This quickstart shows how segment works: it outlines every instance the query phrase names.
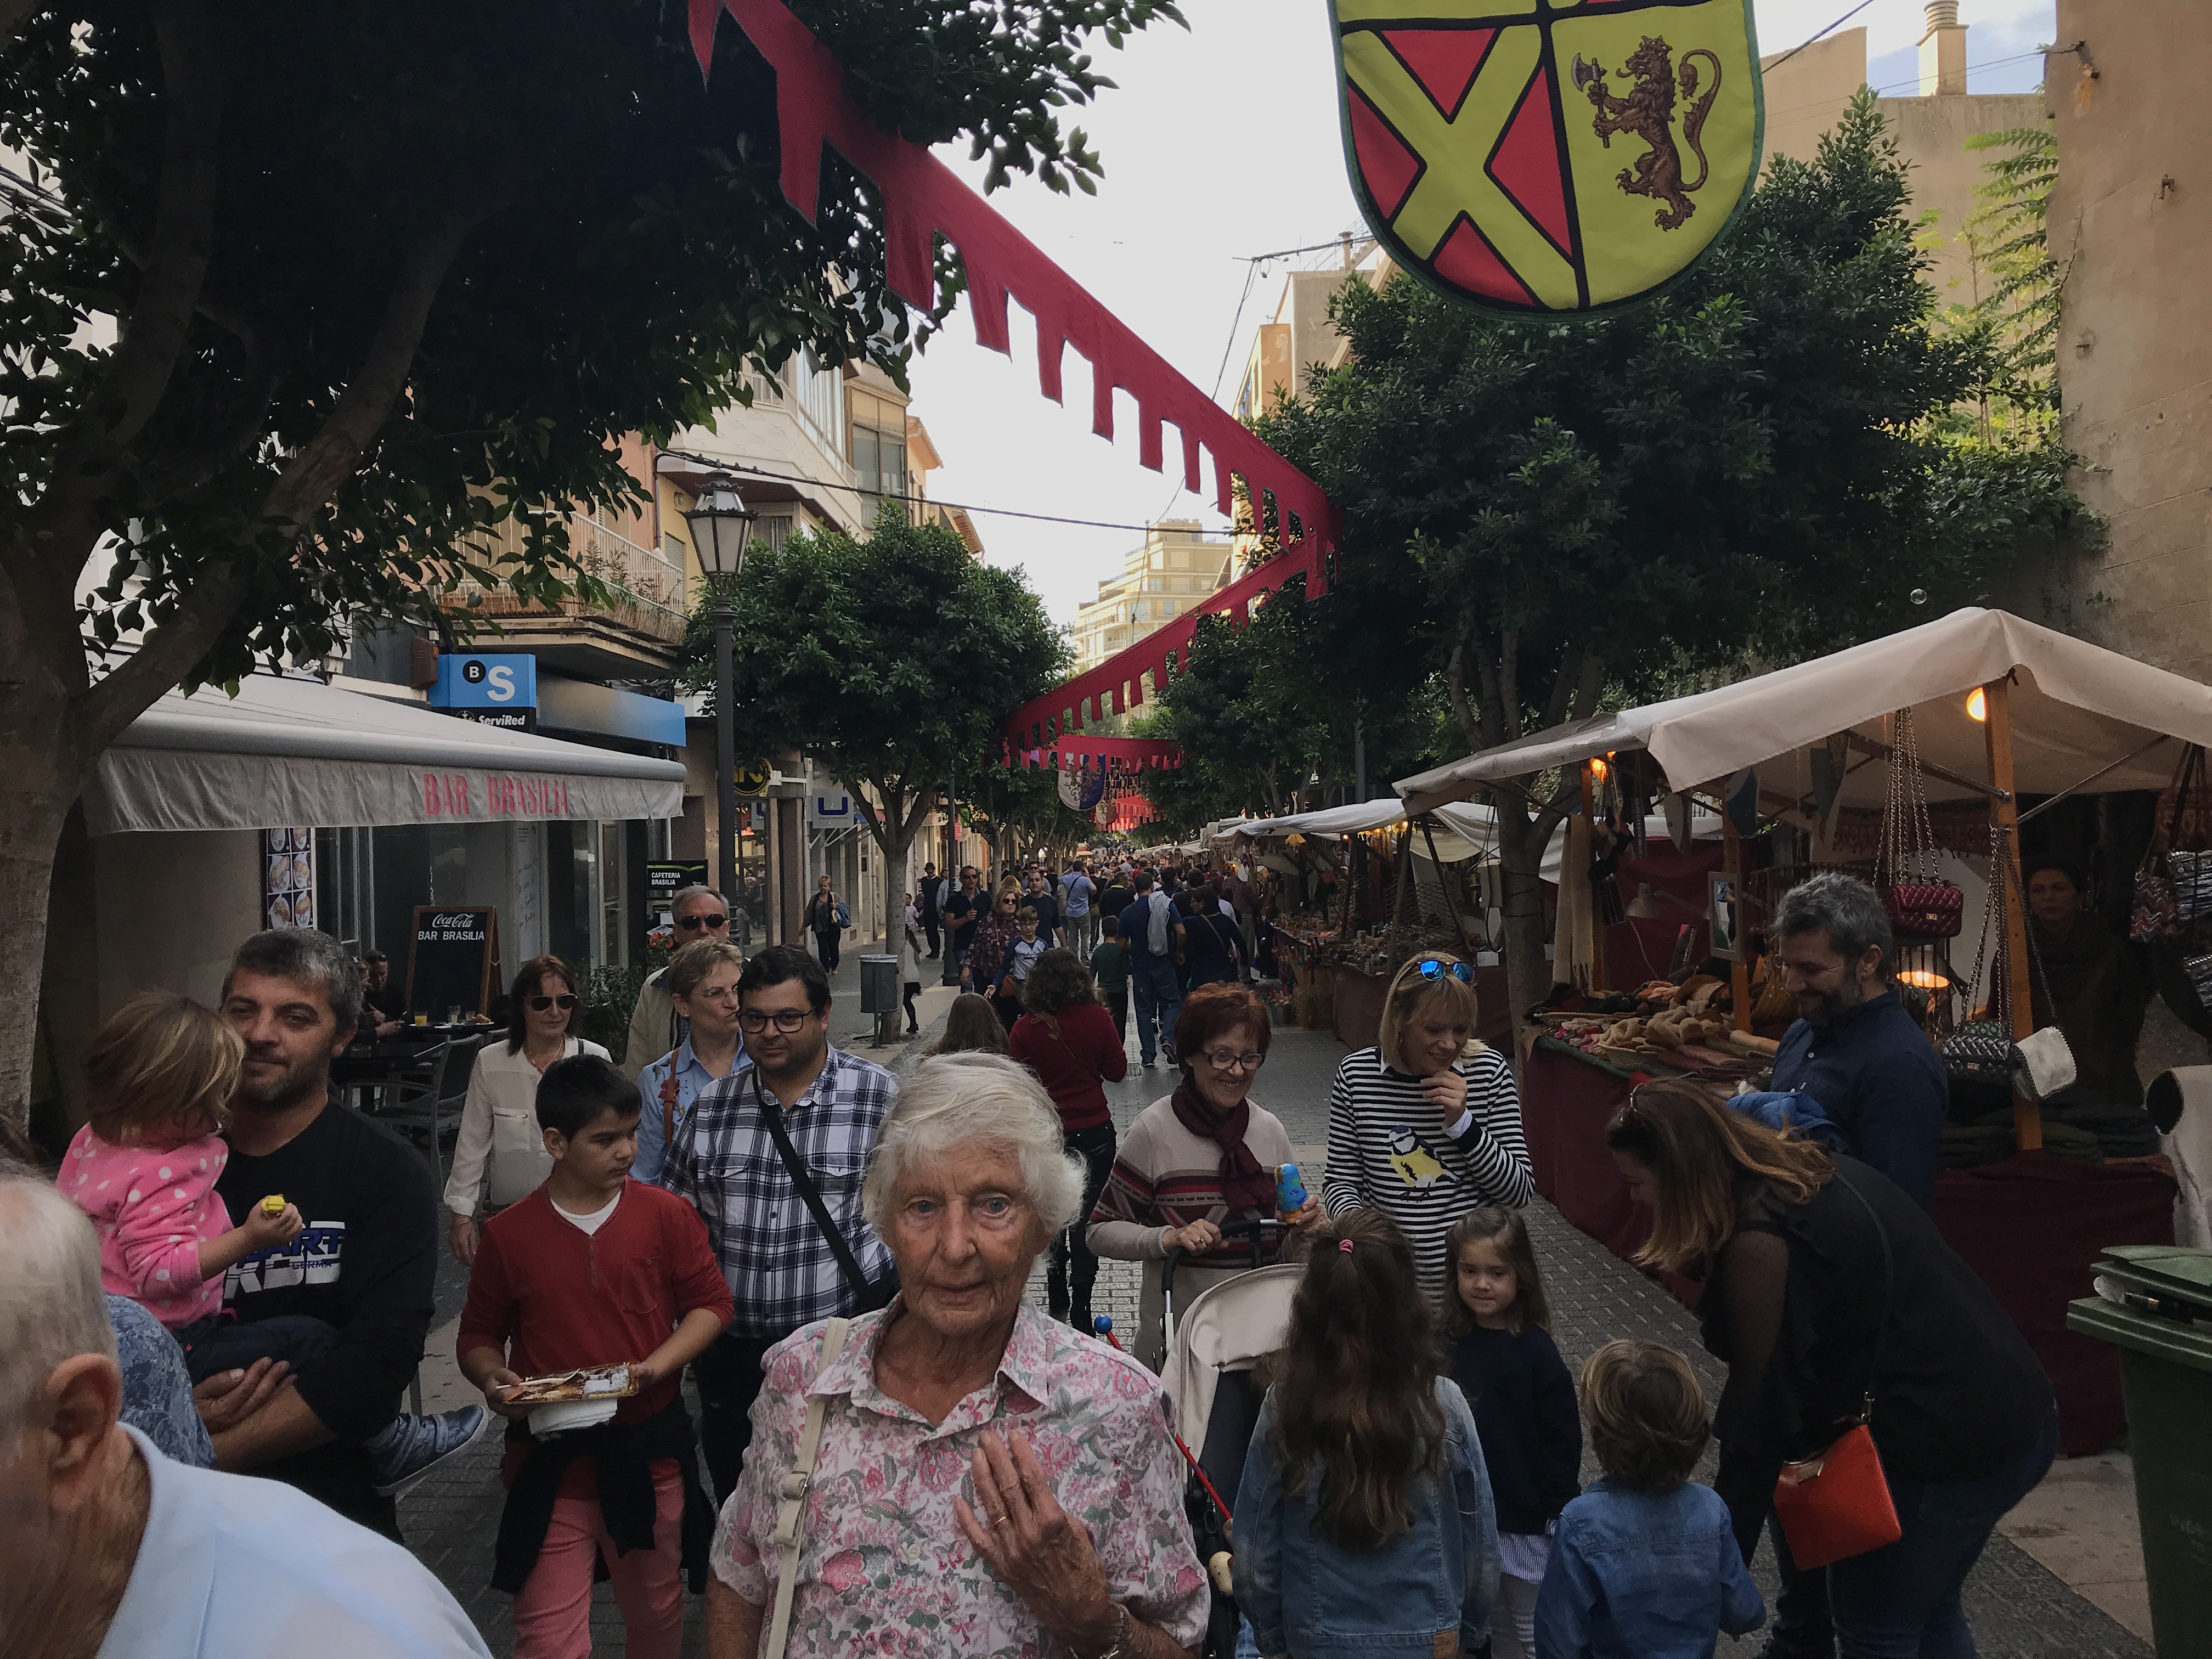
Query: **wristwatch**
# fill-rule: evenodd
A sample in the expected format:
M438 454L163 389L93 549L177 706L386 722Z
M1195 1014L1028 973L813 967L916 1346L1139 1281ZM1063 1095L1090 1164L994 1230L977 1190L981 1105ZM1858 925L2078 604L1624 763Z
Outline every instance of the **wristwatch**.
M1133 1650L1130 1645L1133 1629L1133 1616L1125 1604L1114 1604L1118 1620L1116 1633L1110 1646L1096 1656L1094 1659L1131 1659Z

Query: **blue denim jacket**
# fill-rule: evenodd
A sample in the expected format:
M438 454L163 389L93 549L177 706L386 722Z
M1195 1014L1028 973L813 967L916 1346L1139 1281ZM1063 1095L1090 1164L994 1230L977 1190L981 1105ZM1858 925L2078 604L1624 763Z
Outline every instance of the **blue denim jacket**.
M1602 1479L1567 1504L1559 1521L1535 1612L1536 1650L1542 1659L1711 1659L1721 1631L1739 1635L1759 1627L1766 1618L1764 1601L1744 1565L1725 1505L1711 1487L1690 1482L1663 1494L1634 1492Z
M1255 1429L1235 1505L1235 1596L1263 1655L1296 1654L1298 1659L1355 1659L1381 1654L1432 1655L1438 1632L1485 1632L1500 1571L1492 1502L1474 1417L1456 1382L1439 1377L1436 1393L1445 1414L1447 1446L1441 1475L1422 1477L1412 1495L1416 1517L1410 1529L1376 1552L1349 1553L1315 1533L1310 1526L1322 1474L1312 1470L1303 1497L1286 1497L1269 1438L1274 1401L1271 1392Z

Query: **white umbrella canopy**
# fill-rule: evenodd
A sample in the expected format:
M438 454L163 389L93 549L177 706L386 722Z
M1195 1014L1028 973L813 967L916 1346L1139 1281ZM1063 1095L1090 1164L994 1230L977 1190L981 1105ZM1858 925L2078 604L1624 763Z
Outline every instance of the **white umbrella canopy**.
M2212 688L2001 611L1967 608L1925 625L1716 690L1561 726L1400 781L1396 787L1413 811L1462 799L1495 781L1623 750L1646 749L1677 791L1717 783L1747 767L1761 766L1763 791L1810 791L1810 750L1845 731L1881 741L1885 715L1911 707L1930 800L1986 799L1986 792L1941 775L1976 781L1988 777L1985 726L1967 711L1975 689L2009 677L2015 788L2021 793L2051 795L2093 782L2098 791L2163 788L2173 776L2181 742L2212 745ZM1887 768L1855 755L1841 794L1845 805L1869 808L1883 804Z

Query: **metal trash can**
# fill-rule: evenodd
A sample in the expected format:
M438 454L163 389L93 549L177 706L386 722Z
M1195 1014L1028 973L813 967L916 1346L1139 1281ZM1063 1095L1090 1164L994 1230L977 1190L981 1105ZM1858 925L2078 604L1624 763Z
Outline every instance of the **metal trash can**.
M901 1006L900 988L898 979L898 957L894 955L862 955L860 959L861 970L861 1012L876 1015L898 1012Z
M2160 1659L2203 1659L2212 1624L2212 1251L2167 1246L2115 1246L2095 1265L2101 1293L2069 1304L2068 1328L2109 1342L2118 1351L2155 1647Z

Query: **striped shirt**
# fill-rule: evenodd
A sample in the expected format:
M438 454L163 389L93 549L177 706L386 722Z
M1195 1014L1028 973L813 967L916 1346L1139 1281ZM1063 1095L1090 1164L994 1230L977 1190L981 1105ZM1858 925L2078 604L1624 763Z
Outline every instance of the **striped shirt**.
M750 1337L780 1336L819 1320L852 1313L856 1299L827 1240L796 1188L755 1103L756 1073L747 1066L702 1090L677 1129L659 1183L697 1207L734 1301L732 1332ZM879 1281L890 1268L890 1253L861 1214L860 1188L883 1118L897 1095L897 1084L885 1069L830 1047L821 1073L784 1115L787 1135L819 1188L824 1206L868 1280Z
M1338 1067L1331 1089L1324 1207L1333 1218L1365 1206L1381 1209L1404 1231L1413 1247L1423 1290L1433 1295L1443 1285L1445 1237L1458 1218L1484 1205L1521 1208L1534 1195L1515 1083L1504 1057L1488 1049L1454 1067L1468 1080L1467 1103L1474 1121L1457 1139L1447 1133L1443 1111L1427 1098L1419 1079L1386 1066L1372 1047L1347 1056Z

